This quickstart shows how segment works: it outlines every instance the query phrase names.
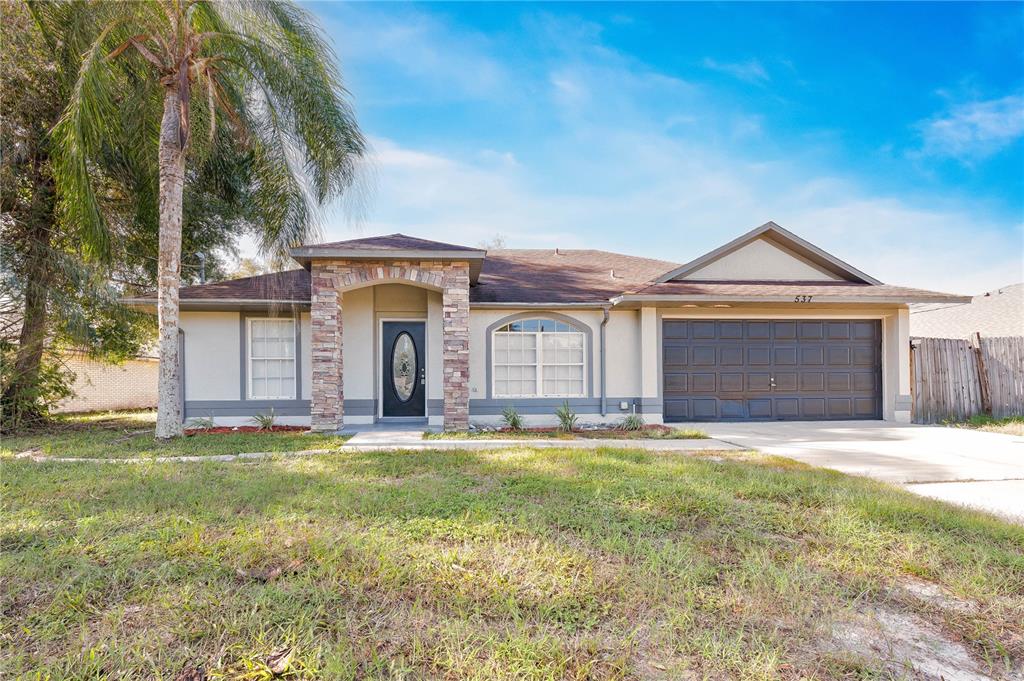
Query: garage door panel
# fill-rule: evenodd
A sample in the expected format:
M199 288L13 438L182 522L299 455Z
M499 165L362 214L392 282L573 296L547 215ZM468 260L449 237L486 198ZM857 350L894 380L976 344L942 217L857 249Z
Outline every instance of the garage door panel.
M734 346L722 346L720 349L720 365L725 366L743 366L743 347L738 345Z
M722 373L719 378L720 382L720 388L721 392L732 393L744 392L744 373Z
M802 372L799 376L799 388L800 392L823 392L825 389L825 376L823 372Z
M665 321L663 327L663 339L688 339L688 323L684 321Z
M827 389L831 392L851 392L853 388L852 383L852 375L848 372L829 372L827 378Z
M778 322L773 322L773 340L795 340L797 337L797 327L796 322L790 321L782 321Z
M688 366L688 361L689 347L665 346L663 353L663 364L666 369L673 367L684 367Z
M744 325L742 321L724 321L719 323L719 338L724 339L734 339L738 340L744 338Z
M666 394L673 393L684 393L688 392L689 375L685 373L666 373L663 382L664 390Z
M824 398L800 398L800 404L801 416L805 418L823 418L826 413L825 409L826 401Z
M881 324L874 320L709 320L665 321L663 329L663 401L666 421L734 419L760 419L791 420L879 418L881 414Z
M717 389L716 373L694 373L690 375L691 392L696 394L703 393L715 393Z
M717 398L704 398L702 399L695 399L691 400L693 418L697 420L717 420L719 417L717 407Z
M810 346L803 346L799 348L800 364L803 366L823 366L825 362L824 359L825 355L824 346L814 345Z
M691 420L689 405L689 399L667 399L663 401L664 419L671 421L680 421Z
M775 384L774 388L776 392L796 392L798 389L798 375L796 372L789 371L785 372L777 372L774 374ZM772 375L768 373L769 385Z
M774 346L774 366L796 366L798 363L798 350L796 346Z
M772 399L768 398L762 399L754 399L748 400L748 414L749 418L758 419L768 419L772 418Z
M692 347L691 354L692 365L702 367L717 365L717 347L713 345L697 345Z
M771 364L771 350L769 346L765 345L758 345L747 348L747 360L748 366L767 366Z
M690 328L691 337L695 339L712 339L716 338L717 330L717 323L713 321L693 321Z
M765 321L750 321L746 323L746 338L750 340L771 340L771 322Z

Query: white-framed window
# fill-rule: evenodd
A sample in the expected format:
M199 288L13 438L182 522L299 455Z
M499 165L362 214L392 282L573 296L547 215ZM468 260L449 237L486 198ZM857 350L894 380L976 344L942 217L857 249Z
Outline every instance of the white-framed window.
M291 318L248 318L248 371L249 399L296 399L296 345L295 320Z
M583 397L585 393L585 334L565 322L539 318L516 320L493 331L492 346L493 397Z

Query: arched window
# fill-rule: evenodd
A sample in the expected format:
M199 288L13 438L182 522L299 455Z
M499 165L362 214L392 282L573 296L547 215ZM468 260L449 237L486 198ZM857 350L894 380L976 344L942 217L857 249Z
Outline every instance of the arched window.
M581 397L585 395L585 340L584 333L565 322L549 319L538 318L515 320L493 331L493 397Z

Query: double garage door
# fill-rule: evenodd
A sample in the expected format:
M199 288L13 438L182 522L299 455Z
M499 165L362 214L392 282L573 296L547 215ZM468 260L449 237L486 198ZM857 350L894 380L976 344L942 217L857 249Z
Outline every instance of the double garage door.
M665 421L881 419L881 328L878 320L664 320L662 332L663 356L663 400Z

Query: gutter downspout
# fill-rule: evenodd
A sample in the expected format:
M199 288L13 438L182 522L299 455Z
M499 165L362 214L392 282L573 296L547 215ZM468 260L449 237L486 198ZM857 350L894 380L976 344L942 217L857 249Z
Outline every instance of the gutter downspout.
M600 327L600 369L601 373L600 388L600 412L602 417L607 415L606 376L606 327L608 323L610 315L608 306L602 307L603 317Z

